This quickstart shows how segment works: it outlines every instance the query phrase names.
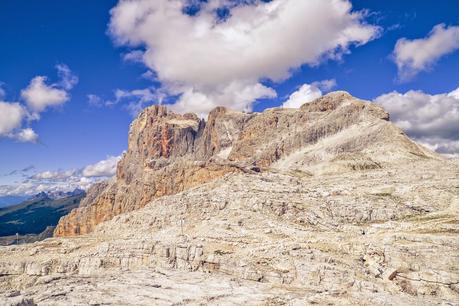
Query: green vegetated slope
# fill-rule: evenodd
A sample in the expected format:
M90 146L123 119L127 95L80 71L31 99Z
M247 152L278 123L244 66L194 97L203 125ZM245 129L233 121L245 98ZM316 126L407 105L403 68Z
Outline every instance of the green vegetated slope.
M5 236L14 235L18 232L20 235L31 234L38 234L44 231L47 226L55 226L61 217L69 213L72 209L77 207L85 194L80 194L59 199L41 198L28 200L20 204L4 208L0 208L0 236Z

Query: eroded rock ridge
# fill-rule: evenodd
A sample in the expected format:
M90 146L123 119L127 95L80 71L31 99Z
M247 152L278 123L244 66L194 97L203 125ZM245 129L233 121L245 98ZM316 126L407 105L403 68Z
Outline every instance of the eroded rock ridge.
M304 105L299 109L272 108L260 113L241 113L218 107L209 114L207 122L192 114L179 115L170 111L164 106L153 106L145 109L131 125L129 134L128 149L119 162L115 181L92 189L83 205L60 220L54 236L72 236L91 232L97 224L111 219L119 214L139 209L155 198L180 192L213 180L229 173L274 170L299 170L311 173L333 172L384 167L388 165L418 158L436 158L432 154L408 139L404 133L389 122L389 115L379 106L355 98L344 92L335 92Z

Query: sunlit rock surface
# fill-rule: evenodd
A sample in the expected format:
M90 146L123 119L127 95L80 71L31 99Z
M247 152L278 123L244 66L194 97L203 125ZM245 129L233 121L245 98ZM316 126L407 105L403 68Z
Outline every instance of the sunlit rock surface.
M61 236L90 232L76 237L59 237L32 244L0 248L0 305L77 305L100 304L131 305L298 305L312 304L365 305L458 305L459 298L459 161L444 159L414 143L388 121L388 114L378 106L361 101L339 91L296 109L272 109L260 114L241 114L218 108L212 114L206 124L192 115L173 115L160 106L147 109L132 125L128 151L119 165L117 179L103 188L94 187L94 201L85 201L81 208L61 221ZM156 122L174 122L163 142L164 129ZM158 119L157 114L167 115Z

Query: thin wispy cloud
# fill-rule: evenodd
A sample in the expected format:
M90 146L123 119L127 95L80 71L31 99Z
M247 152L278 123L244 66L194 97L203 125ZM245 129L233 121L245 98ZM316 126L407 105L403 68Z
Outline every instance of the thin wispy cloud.
M13 170L5 174L2 175L5 176L12 176L20 174L25 174L34 170L35 170L35 166L31 165L30 166L20 169Z
M4 83L2 82L0 82L0 101L4 99L6 95L6 92L4 88L3 89Z

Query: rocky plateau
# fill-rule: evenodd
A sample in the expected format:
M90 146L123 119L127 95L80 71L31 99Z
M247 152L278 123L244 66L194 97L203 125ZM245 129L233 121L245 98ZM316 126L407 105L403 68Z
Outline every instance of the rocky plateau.
M259 113L242 113L219 107L212 111L206 122L193 114L175 114L162 105L146 108L131 125L127 150L118 165L116 179L92 186L79 207L60 220L52 238L29 244L0 247L0 305L367 305L459 305L459 160L445 158L415 143L390 122L388 113L375 104L357 99L344 92L334 92L305 105L298 109L275 108Z

